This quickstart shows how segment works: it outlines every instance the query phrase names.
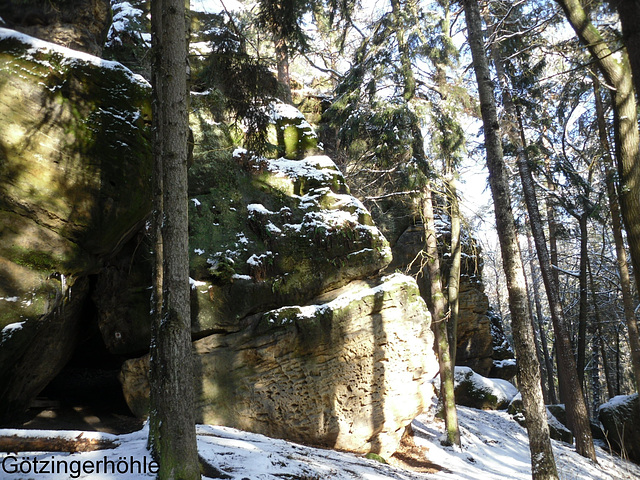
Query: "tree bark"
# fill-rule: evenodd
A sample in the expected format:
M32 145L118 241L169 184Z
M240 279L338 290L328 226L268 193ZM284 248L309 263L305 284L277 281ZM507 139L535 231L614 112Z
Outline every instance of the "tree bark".
M524 193L544 284L548 299L555 333L558 358L559 381L564 385L560 390L566 394L565 398L568 421L576 438L576 450L582 455L595 461L595 453L587 408L585 403L569 336L569 331L560 300L557 287L554 282L551 263L536 197L534 183L528 163L522 154L518 159L518 165Z
M449 203L451 227L451 239L450 243L451 263L449 271L447 288L448 294L449 315L448 326L449 341L451 353L451 361L454 367L456 363L457 337L457 328L459 317L459 300L460 284L461 262L461 218L453 167L449 161L445 182L445 186Z
M290 75L289 52L288 44L285 39L278 37L274 39L276 59L278 80L284 87L284 101L291 104L292 103L291 80Z
M536 356L533 331L527 310L527 299L524 283L523 269L512 210L507 176L505 170L493 87L487 58L485 53L481 19L477 0L463 0L469 40L480 99L490 185L494 204L496 222L509 294L509 302L512 320L512 329L518 364L518 380L521 387L532 462L532 479L559 479L549 437L549 431L540 382L540 371Z
M195 414L193 360L191 338L188 242L187 156L188 150L187 27L185 19L186 12L184 0L155 0L152 4L154 60L152 78L154 82L154 123L156 146L153 153L159 156L155 164L161 164L162 195L154 206L162 243L162 264L157 264L156 279L156 292L161 298L155 298L152 307L156 311L153 319L150 363L150 383L151 387L149 429L149 446L160 467L158 479L185 480L200 479L195 429Z
M432 320L440 369L440 389L444 413L447 438L447 444L461 446L454 392L454 366L451 360L447 329L445 301L442 288L440 265L438 251L431 189L428 185L423 192L423 218L425 230L425 251L427 258L427 269L429 276Z
M587 263L588 259L587 242L587 224L588 214L585 210L578 218L580 233L580 251L579 274L579 310L578 331L577 354L577 372L580 385L584 388L585 384L584 379L584 372L586 364L586 341L588 317L588 299L587 276Z
M610 2L616 6L621 24L622 28L623 40L628 53L636 94L640 96L640 3L636 0L610 0Z

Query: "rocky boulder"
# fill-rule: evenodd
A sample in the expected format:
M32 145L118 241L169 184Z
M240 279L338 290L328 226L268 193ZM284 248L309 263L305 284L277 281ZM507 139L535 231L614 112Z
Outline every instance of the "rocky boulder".
M29 402L62 367L73 350L77 327L88 290L86 275L99 271L104 259L113 254L127 237L140 226L150 208L151 153L147 130L150 110L148 84L121 65L47 43L7 29L0 29L0 210L0 326L3 330L0 352L0 416L28 406Z
M640 409L638 393L631 395L623 395L614 397L608 402L600 406L598 416L608 441L614 449L620 453L623 457L627 458L636 463L640 463Z
M283 103L275 102L269 106L269 112L271 121L271 125L268 131L270 143L276 146L277 156L283 157L289 159L302 159L310 152L315 151L318 147L318 139L316 133L300 111L291 105Z
M206 423L221 424L290 440L365 453L373 451L386 457L395 451L405 427L429 403L433 393L429 380L436 374L438 366L434 355L429 313L414 281L409 277L398 274L376 280L354 282L316 298L309 305L283 307L245 318L237 332L213 334L194 342L200 390L200 420ZM148 356L125 363L122 374L125 394L131 409L140 414L144 413L148 400Z
M552 409L557 412L557 409L553 409L553 405L546 408L550 437L555 440L562 441L569 444L573 444L573 434L562 422L557 419L551 411ZM517 422L524 427L526 427L526 423L524 415L524 408L521 393L518 393L511 401L507 409L507 412L512 415ZM566 416L563 408L561 413Z
M461 367L459 366L455 368L455 398L457 404L479 409L506 409L512 400L518 393L516 387L507 381L500 379L495 379L486 378L478 374L468 367Z

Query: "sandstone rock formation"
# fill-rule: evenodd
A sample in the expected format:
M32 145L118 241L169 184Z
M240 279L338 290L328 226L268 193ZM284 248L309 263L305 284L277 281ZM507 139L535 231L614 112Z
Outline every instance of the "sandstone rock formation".
M191 173L190 228L192 291L192 328L197 361L201 419L287 439L361 452L393 453L406 426L433 397L429 381L437 372L429 314L413 279L400 275L382 278L378 273L391 259L389 246L361 202L351 196L342 174L328 157L311 155L299 160L263 158L237 149L232 158L220 159L213 164L196 148L195 163ZM131 409L139 415L146 411L148 388L146 381L147 357L127 361L122 370L123 389ZM194 123L196 144L204 145L208 122Z
M411 277L395 275L373 281L356 281L315 299L311 305L283 307L250 317L243 322L243 328L235 333L212 334L194 343L199 372L201 420L206 423L223 424L275 437L364 453L372 451L387 456L395 451L405 427L431 400L433 390L428 380L434 376L438 367L433 354L428 312ZM130 405L139 413L144 411L148 387L145 382L148 357L126 362L123 370L124 390Z
M29 402L63 366L73 350L81 312L89 289L87 275L98 270L104 258L110 256L141 222L149 211L151 156L145 123L150 110L148 85L121 65L43 42L7 29L0 29L0 235L0 325L3 329L0 352L0 416L28 406Z

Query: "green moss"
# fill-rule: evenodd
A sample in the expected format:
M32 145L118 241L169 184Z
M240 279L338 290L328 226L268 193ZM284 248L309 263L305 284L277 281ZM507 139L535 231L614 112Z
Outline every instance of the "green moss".
M379 462L384 464L388 464L388 462L381 456L375 453L371 452L365 455L365 458Z
M19 265L28 267L36 270L52 272L59 270L60 263L65 263L59 258L55 258L52 252L29 250L15 245L12 249L13 251L12 260Z

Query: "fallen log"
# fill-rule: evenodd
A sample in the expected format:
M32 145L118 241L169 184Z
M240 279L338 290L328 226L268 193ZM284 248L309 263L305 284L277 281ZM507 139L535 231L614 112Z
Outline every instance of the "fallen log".
M8 432L7 430L0 430L0 452L66 452L70 453L83 452L87 452L99 450L116 448L119 444L114 437L97 434L92 432L62 431L54 431L50 430L46 431L12 430Z

